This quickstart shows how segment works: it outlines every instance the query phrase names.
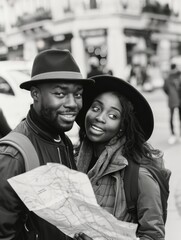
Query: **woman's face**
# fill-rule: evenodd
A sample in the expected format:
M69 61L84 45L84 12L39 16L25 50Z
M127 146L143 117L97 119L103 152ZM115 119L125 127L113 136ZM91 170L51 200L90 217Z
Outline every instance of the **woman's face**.
M115 93L111 92L107 92L101 94L95 98L85 117L85 126L87 137L93 142L102 143L106 143L112 138L120 131L121 121L121 117L122 107L120 101L118 97Z

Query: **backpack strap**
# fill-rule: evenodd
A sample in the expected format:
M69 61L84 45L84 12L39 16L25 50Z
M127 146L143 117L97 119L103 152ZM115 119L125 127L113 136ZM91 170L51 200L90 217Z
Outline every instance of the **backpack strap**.
M132 216L133 217L135 222L137 222L137 208L138 190L138 179L139 169L140 165L132 161L129 161L129 163L127 167L125 168L124 177L124 188L126 200L128 211Z
M138 189L138 181L139 169L140 165L132 161L129 161L129 165L125 168L124 179L124 188L126 200L128 211L132 216L134 221L137 222L137 209ZM161 199L163 211L163 217L164 223L166 223L167 215L167 205L169 194L169 179L171 174L170 170L166 169L161 169L155 166L149 164L147 165L145 164L141 166L147 169L158 183L160 188Z
M25 166L25 170L28 171L40 166L39 159L36 151L33 145L29 139L29 138L22 134L17 132L12 131L4 137L0 139L0 144L6 144L15 147L22 155L24 159Z
M161 198L163 211L163 217L164 223L166 223L167 215L167 211L169 192L169 179L171 174L170 170L166 170L165 168L162 172L162 169L156 168L155 166L145 165L143 167L147 169L152 175L157 182L158 182L160 189ZM167 176L165 176L165 171L167 171Z

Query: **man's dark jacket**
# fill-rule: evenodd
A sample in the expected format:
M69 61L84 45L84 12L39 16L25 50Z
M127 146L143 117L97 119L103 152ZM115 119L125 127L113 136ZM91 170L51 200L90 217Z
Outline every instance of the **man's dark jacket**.
M69 238L61 232L53 225L40 218L36 215L28 211L26 207L18 197L11 187L7 181L7 179L22 173L25 172L24 160L19 152L14 148L10 146L5 145L1 145L0 148L0 240L11 240L9 239L18 240L28 240L27 235L24 226L25 219L27 218L27 213L31 214L33 219L33 223L38 231L36 236L29 237L32 239L37 239L44 240L48 239L57 240L64 240ZM30 139L34 146L37 152L40 161L40 165L43 165L49 162L61 163L72 169L76 169L73 157L73 152L72 145L70 141L65 135L64 133L60 133L61 137L61 141L58 142L52 138L53 130L39 119L32 107L28 114L27 119L21 122L13 131L19 132L24 134ZM27 224L28 227L28 221Z
M1 108L0 111L0 138L3 137L11 131L11 129L2 110Z

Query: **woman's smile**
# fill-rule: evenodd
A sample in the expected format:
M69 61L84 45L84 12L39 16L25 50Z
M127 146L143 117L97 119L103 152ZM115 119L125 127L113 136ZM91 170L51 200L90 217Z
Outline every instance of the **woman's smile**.
M91 125L91 129L95 131L96 132L100 133L104 133L103 129L94 125Z

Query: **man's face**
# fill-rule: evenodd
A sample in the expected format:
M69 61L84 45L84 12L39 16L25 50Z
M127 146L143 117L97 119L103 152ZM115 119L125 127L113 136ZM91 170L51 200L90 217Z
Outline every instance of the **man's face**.
M59 131L67 131L71 129L75 120L75 119L82 107L82 98L83 88L80 84L70 83L56 82L54 83L47 83L39 85L37 89L38 95L37 99L34 98L34 103L35 109L38 115L51 126L55 129L55 128Z

